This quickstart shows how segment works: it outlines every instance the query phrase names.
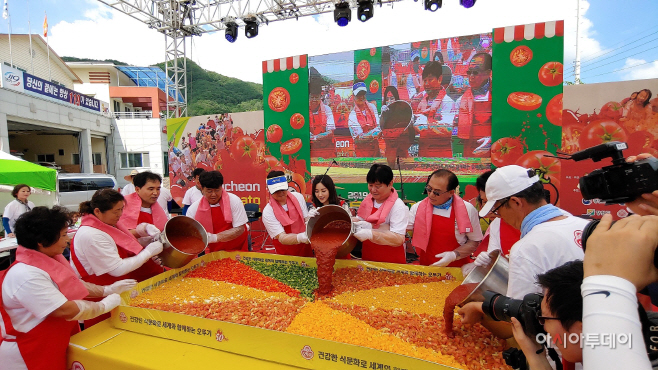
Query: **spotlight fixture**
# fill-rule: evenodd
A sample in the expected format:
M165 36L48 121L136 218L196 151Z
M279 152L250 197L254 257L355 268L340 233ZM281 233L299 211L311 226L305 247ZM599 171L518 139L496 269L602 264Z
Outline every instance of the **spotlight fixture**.
M442 0L425 0L424 3L425 10L430 10L428 11L434 12L438 10L438 9L442 7Z
M338 26L343 27L349 23L351 19L351 10L348 2L342 2L335 5L334 15L334 19Z
M374 9L373 2L372 0L360 0L358 4L357 14L360 21L364 22L368 20L373 17L374 13Z
M248 38L252 38L258 35L258 27L259 29L258 23L254 20L245 20L245 36Z
M225 36L226 40L232 43L237 39L238 33L238 27L236 23L234 22L228 22L227 24L226 22Z
M470 8L474 6L476 2L476 0L460 0L460 5L461 5L466 8Z

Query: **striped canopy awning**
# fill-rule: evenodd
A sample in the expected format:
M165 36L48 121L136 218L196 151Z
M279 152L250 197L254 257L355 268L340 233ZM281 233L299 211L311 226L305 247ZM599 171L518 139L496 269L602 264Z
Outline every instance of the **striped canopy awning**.
M300 55L291 57L276 59L264 61L262 63L263 69L263 73L270 73L289 70L295 69L302 68L306 67L307 63L307 55Z
M564 36L564 20L556 21L504 27L494 29L494 42L497 43L509 42L517 41L546 38L551 38L555 36Z

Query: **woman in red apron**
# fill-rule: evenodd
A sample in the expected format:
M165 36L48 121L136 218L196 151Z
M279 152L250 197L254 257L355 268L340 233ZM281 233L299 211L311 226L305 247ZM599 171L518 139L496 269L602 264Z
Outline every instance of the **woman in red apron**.
M264 207L262 219L265 226L272 240L277 254L305 257L313 257L313 252L306 234L305 220L309 214L302 195L298 193L292 193L288 191L288 183L284 173L281 171L271 171L267 177L267 184L270 197L268 204Z
M124 204L123 195L112 189L103 189L96 192L92 197L91 201L81 203L79 212L82 216L81 226L78 230L71 244L71 264L78 274L84 281L99 285L108 285L123 279L146 280L163 272L163 268L151 258L162 252L163 246L159 241L152 242L143 248L134 236L125 228L117 224L122 215ZM108 314L85 322L86 328L109 317Z
M77 277L62 254L70 242L67 231L72 222L70 215L65 209L58 207L51 208L37 207L25 214L17 221L15 229L18 243L15 262L6 270L0 273L0 284L2 297L0 307L2 334L0 342L0 362L3 370L67 370L66 352L71 335L79 331L78 320L89 319L110 311L121 303L118 293L134 288L135 281L124 281L105 287L83 282ZM83 298L108 296L99 302L89 302Z
M308 217L309 219L319 215L318 208L328 205L337 205L343 208L351 217L352 213L346 201L342 199L340 199L337 193L335 185L330 176L324 175L320 176L316 176L313 181L312 186L312 197L313 207L309 212ZM351 259L349 254L341 259Z
M362 201L357 213L355 237L362 242L362 259L371 261L397 263L406 263L406 252L404 246L404 236L408 219L409 210L399 198L393 186L393 173L391 168L386 165L373 164L366 177L370 194Z
M226 191L222 188L223 182L223 175L218 171L205 171L198 177L202 188L203 197L188 209L188 216L200 222L208 234L208 253L223 250L230 251L239 250L248 251L248 232L246 226L248 219L243 204L239 197ZM232 206L239 204L238 208Z

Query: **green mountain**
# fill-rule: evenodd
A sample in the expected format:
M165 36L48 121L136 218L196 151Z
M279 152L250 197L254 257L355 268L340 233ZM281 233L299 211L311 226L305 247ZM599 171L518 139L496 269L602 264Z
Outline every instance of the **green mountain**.
M193 116L226 113L263 110L263 89L261 84L247 82L234 78L229 77L204 69L191 60L187 58L188 100L188 115ZM61 57L65 62L98 61L93 59L69 57ZM118 65L129 65L115 60L105 60L101 62L109 62ZM160 63L155 66L165 69L164 63Z

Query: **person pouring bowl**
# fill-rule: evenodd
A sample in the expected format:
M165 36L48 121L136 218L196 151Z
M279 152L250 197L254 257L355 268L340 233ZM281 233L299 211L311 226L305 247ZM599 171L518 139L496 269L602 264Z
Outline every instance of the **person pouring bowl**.
M67 229L73 222L69 213L63 208L38 207L22 215L15 224L15 232L18 243L15 262L6 270L0 273L1 301L0 310L1 316L0 323L2 335L0 342L0 362L3 370L68 370L66 357L70 336L80 331L78 320L87 320L108 312L122 303L118 293L134 288L135 280L119 280L108 286L100 286L79 280L62 254L69 244ZM95 299L101 302L93 302L85 299Z

